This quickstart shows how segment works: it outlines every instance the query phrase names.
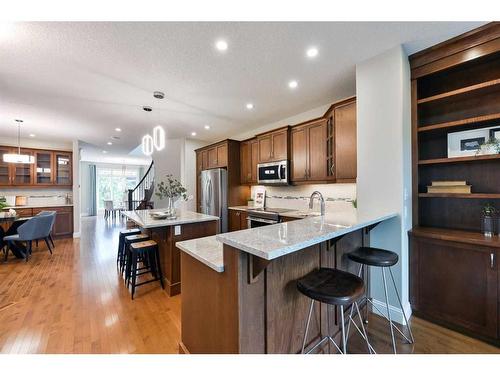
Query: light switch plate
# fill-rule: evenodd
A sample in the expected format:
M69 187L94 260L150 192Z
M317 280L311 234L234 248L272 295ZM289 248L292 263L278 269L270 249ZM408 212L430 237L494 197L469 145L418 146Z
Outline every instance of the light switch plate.
M175 227L174 225L174 235L179 236L177 235L181 235L181 227L180 225L176 225Z

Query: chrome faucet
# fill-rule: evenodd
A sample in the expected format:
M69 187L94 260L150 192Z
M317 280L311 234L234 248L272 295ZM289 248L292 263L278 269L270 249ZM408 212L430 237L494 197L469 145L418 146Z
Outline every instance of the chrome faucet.
M317 197L319 199L321 207L321 216L324 216L325 214L325 203L324 199L322 195L319 191L315 191L311 194L309 204L309 209L312 209L313 207L314 198Z

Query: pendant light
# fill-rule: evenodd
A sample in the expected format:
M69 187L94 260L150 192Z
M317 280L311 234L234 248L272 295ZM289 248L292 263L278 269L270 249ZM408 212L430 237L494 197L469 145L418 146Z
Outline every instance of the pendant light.
M26 154L21 154L20 149L20 127L23 120L16 119L15 121L18 123L18 153L14 153L4 154L3 157L3 161L7 163L28 164L33 164L34 162L34 156Z

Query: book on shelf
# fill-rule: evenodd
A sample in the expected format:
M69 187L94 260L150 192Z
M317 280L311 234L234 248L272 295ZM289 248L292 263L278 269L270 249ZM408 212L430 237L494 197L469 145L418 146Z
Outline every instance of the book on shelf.
M466 194L471 194L471 185L458 185L450 186L452 185L448 186L427 186L427 193L447 193Z
M431 186L462 186L467 185L466 181L431 181Z

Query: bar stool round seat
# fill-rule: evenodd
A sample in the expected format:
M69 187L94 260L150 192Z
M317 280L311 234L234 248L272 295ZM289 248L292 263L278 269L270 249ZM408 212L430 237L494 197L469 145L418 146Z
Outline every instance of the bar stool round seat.
M314 271L297 281L297 287L300 292L312 299L325 303L333 305L350 305L361 297L364 292L364 281L359 277L350 273L336 269L323 268Z
M373 301L371 297L366 296L366 307L368 310L368 304L388 321L391 335L393 351L396 355L397 351L395 335L395 330L400 333L409 344L414 344L414 338L408 319L404 310L391 267L397 264L399 259L398 255L394 252L382 249L370 247L360 247L347 255L349 259L360 265L358 276L362 275L364 267L368 268L373 267L380 267L382 278L386 309L386 313L382 312ZM391 310L389 302L386 275L386 269L388 269L399 305L405 322L408 329L409 337L406 335L395 325L391 316ZM366 290L370 290L369 283ZM371 280L367 277L367 283Z
M347 255L349 259L356 262L361 264L365 264L370 266L383 267L390 267L398 263L398 255L394 252L382 249L369 247L360 247Z

